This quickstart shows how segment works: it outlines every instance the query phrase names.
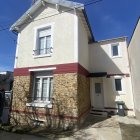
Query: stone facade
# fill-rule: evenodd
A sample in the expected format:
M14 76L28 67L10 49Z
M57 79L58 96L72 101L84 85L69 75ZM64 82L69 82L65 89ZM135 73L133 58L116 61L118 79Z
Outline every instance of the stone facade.
M27 107L26 104L27 103L31 102L30 98L32 94L32 82L33 84L32 76L17 76L14 78L13 97L11 120L12 123L17 125L18 124L32 125L39 120L39 123L42 123L48 126L55 127L72 128L76 125L79 125L80 121L86 113L90 107L90 102L89 79L84 76L81 75L76 73L67 73L65 74L55 74L53 75L54 79L53 85L52 106L52 108L45 108Z
M79 116L83 117L81 119L83 120L85 116L88 112L89 111L91 106L90 95L90 78L84 76L79 74L78 77L78 112Z
M31 76L16 76L15 78L14 76L13 92L12 106L11 121L13 123L17 125L18 124L27 122L28 124L29 119L28 121L27 117L24 116L24 120L23 117L23 113L22 115L19 113L17 112L23 111L21 112L26 112L27 110L26 106L27 100L30 95L29 95L31 91Z

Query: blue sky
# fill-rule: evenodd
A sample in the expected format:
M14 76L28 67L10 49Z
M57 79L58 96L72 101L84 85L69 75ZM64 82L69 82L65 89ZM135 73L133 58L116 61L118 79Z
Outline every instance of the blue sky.
M96 40L100 40L117 37L123 36L127 36L130 38L137 20L140 14L140 0L101 0L103 1L90 5L86 6L86 12L87 12L91 27ZM0 29L10 27L31 5L31 0L10 0L4 1L6 0L1 0L0 9ZM7 30L3 31L0 31L0 71L9 70L13 70L14 65L14 61L16 46L15 39L16 41L16 35ZM74 1L80 2L95 1L93 0L76 0Z

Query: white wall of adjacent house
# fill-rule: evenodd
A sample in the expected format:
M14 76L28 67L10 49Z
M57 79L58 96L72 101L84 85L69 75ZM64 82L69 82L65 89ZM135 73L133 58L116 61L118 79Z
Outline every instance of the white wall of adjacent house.
M89 71L89 49L88 40L88 36L83 24L80 18L79 17L78 24L78 61L85 69Z
M25 67L39 66L46 65L60 64L71 63L75 62L74 57L74 41L75 33L74 29L75 23L74 25L75 20L74 15L74 11L64 12L60 14L58 14L60 12L55 9L55 5L49 5L44 8L39 10L36 14L34 19L35 21L28 24L22 29L20 33L20 37L18 43L18 50L16 62L16 68ZM38 57L36 57L32 54L34 54L33 50L35 49L36 43L36 33L37 29L41 28L51 26L51 30L52 42L51 44L53 48L53 52L49 55ZM61 10L65 11L66 9L64 8ZM53 16L51 16L55 14L57 13L57 15Z
M133 35L129 45L128 48L129 55L130 65L132 78L133 92L134 98L134 102L136 117L140 119L140 64L139 66L140 60L140 38L139 40L140 36L140 20L139 20Z
M133 101L132 90L131 77L127 77L126 75L122 76L118 74L128 74L130 75L129 63L128 58L127 47L126 38L117 38L119 39L115 39L104 41L98 42L90 45L90 71L91 73L102 72L107 72L108 75L112 75L111 74L113 75L109 77L102 77L102 86L103 92L102 90L103 97L102 97L104 101L103 103L105 108L113 108L117 107L116 104L115 100L118 100L126 102L125 103L126 108L131 109L135 108L134 107ZM115 79L120 77L122 86L122 91L116 91L115 86ZM93 84L95 83L94 80L96 78L91 78L91 82L92 86L91 95L92 96L98 99L99 98L99 94L97 97L95 91ZM118 56L113 57L111 47L112 49L112 45L118 45ZM135 112L129 111L128 110L128 115L133 115L134 113ZM95 105L94 100L91 101L93 106Z
M130 73L129 66L128 56L127 49L126 38L121 38L119 39L114 39L106 41L103 41L91 44L90 47L90 71L93 72L107 72L109 74L115 74L126 73ZM119 54L120 55L112 57L112 53L111 46L114 45L118 45L119 49L118 47Z

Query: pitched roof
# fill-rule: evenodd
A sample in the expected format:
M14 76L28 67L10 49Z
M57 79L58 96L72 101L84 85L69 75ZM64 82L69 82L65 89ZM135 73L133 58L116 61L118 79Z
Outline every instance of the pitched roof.
M84 24L86 30L88 34L89 40L91 42L95 41L94 38L94 37L91 30L90 24L89 24L87 16L85 11L84 4L70 1L64 0L39 0L33 4L32 7L27 10L15 23L11 26L10 30L18 32L21 26L28 23L27 21L30 19L32 19L32 15L42 6L46 3L55 4L56 4L72 9L77 9L79 11L79 15L81 18Z

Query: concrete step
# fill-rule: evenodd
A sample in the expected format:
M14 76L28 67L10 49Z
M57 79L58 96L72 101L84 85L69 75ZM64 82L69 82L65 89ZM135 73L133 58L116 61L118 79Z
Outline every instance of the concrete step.
M108 117L108 112L104 110L96 109L91 109L90 114L95 115L93 116L97 116Z

